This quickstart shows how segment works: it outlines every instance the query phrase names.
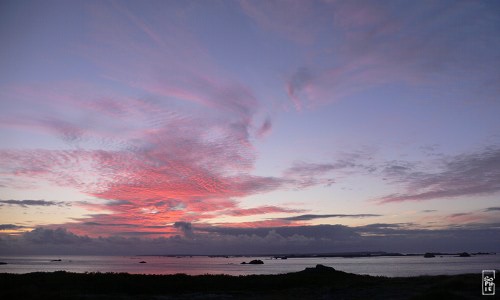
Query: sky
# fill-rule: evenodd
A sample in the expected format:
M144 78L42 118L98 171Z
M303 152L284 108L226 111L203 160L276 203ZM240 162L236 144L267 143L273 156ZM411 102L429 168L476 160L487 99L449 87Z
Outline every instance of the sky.
M430 251L500 251L500 5L495 1L352 1L330 0L304 1L214 1L6 1L0 1L0 238L0 254L132 254L313 253L355 251L425 252Z

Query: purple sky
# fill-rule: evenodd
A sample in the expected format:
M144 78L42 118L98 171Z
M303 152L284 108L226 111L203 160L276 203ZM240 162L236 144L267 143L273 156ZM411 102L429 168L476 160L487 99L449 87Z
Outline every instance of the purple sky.
M334 252L339 251L500 251L500 4L489 1L208 1L1 1L0 7L0 254L23 253L190 253Z

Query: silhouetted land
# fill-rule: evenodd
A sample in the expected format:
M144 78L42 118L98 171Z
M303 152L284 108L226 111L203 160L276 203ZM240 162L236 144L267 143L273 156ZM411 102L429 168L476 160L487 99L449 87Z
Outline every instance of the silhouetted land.
M252 275L244 276L210 275L190 276L182 274L172 275L135 275L124 273L70 273L62 271L52 273L0 274L0 299L372 299L472 299L481 298L481 274L470 274L447 276L426 276L399 278L376 277L364 275L358 275L337 271L332 268L319 265L314 268L308 268L300 272L277 275Z

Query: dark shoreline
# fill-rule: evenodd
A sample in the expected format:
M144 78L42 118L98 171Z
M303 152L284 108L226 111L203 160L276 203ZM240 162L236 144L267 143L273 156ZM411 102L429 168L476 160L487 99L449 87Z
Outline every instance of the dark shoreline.
M275 275L248 275L244 276L210 275L189 276L184 274L168 275L136 275L125 273L72 273L66 272L15 274L0 273L0 299L7 299L257 299L410 299L472 299L481 298L481 274L444 275L438 276L400 277L391 278L352 274L334 270L333 268L318 265L299 272Z

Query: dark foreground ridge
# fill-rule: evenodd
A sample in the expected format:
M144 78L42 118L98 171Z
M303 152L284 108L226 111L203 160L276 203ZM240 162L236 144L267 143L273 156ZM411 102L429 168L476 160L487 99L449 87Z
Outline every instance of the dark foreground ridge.
M251 275L245 276L211 275L189 276L184 274L168 275L135 275L124 273L70 273L62 271L50 273L10 274L0 273L0 299L256 299L416 299L472 299L481 298L481 274L470 274L447 276L425 276L402 278L392 278L350 274L321 265L298 272L276 275Z

